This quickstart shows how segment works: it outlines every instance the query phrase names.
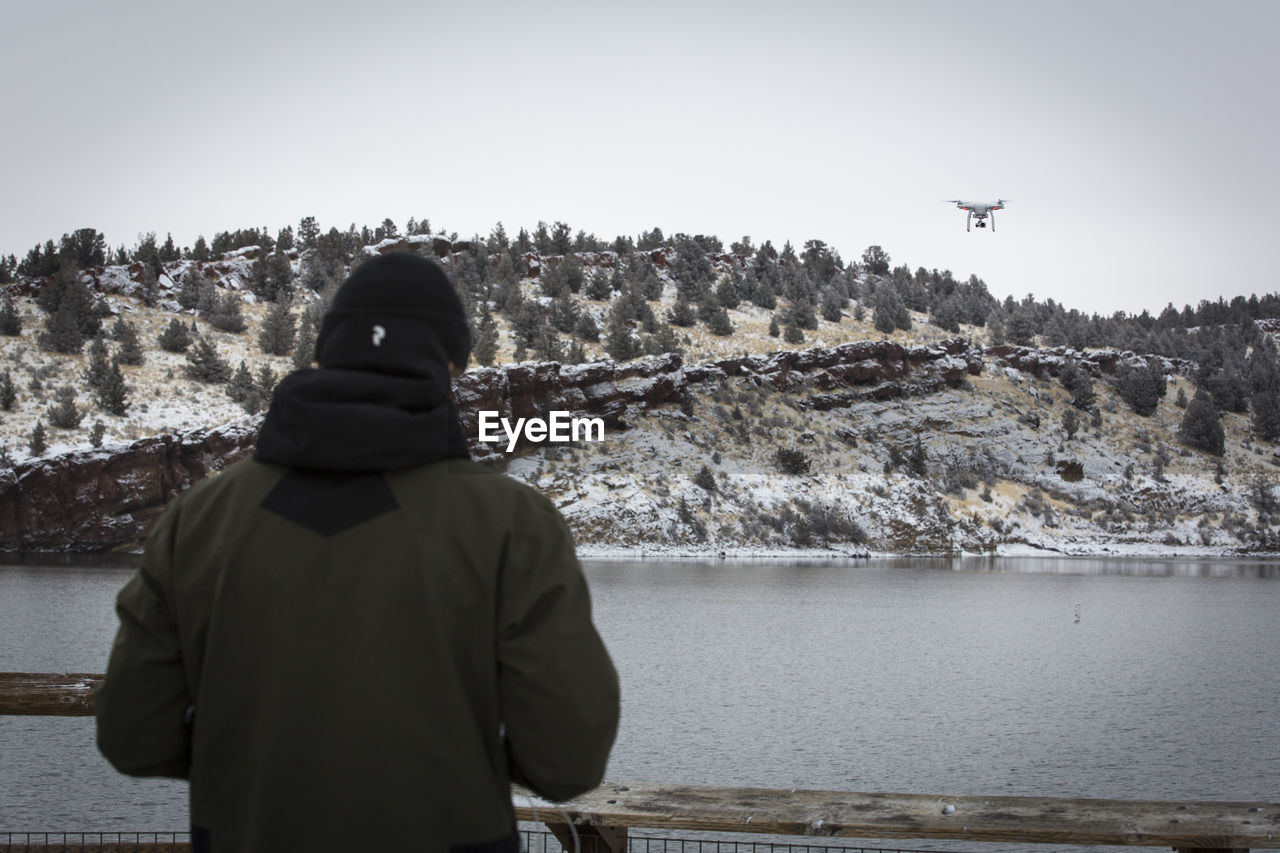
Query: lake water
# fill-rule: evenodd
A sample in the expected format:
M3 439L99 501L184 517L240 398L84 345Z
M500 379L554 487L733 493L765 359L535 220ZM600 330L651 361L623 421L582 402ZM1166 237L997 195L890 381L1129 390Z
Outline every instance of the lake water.
M949 794L1280 801L1280 621L1280 563L1248 560L1004 559L835 561L588 561L597 621L622 676L623 724L607 777L612 780ZM0 717L0 831L181 830L187 825L183 784L121 777L97 755L89 718ZM0 671L102 671L116 626L113 598L133 570L125 566L0 564Z

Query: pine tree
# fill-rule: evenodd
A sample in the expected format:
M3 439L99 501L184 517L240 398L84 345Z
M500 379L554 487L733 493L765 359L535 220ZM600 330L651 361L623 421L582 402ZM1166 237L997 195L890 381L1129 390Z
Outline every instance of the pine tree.
M691 327L695 325L697 321L697 314L695 308L687 301L682 297L678 297L668 315L668 322L674 325L684 327Z
M1059 378L1060 382L1072 396L1071 404L1074 408L1084 411L1092 409L1096 404L1096 396L1091 377L1074 361L1069 361L1060 373Z
M1261 440L1270 441L1280 437L1280 368L1274 346L1265 339L1263 343L1255 346L1247 365L1252 394L1250 405L1255 433Z
M1167 392L1163 371L1153 358L1140 367L1132 365L1123 365L1117 370L1116 381L1117 391L1134 412L1145 417L1154 414L1158 407L1159 400Z
M549 307L549 322L556 330L566 334L571 334L580 315L577 304L567 289L562 294L554 299Z
M276 252L268 257L266 263L266 273L268 298L273 301L278 302L286 299L293 280L293 275L291 263L286 253L278 248Z
M251 264L249 285L251 292L260 299L264 301L270 301L273 295L269 281L267 259L265 255L259 255Z
M68 306L61 306L52 314L47 316L45 330L38 337L38 346L45 351L66 354L74 354L82 351L84 338L74 314Z
M560 338L549 324L544 324L539 331L530 345L534 352L543 360L559 362L564 359L565 352Z
M208 244L203 235L199 235L193 245L190 255L191 259L198 262L207 262L212 257L209 249Z
M11 294L6 294L0 308L0 335L9 336L20 336L22 328L22 320Z
M282 356L287 355L293 348L296 335L295 320L291 312L288 300L283 297L272 303L263 321L258 340L261 351L269 355Z
M296 235L296 240L299 250L305 253L315 248L320 235L320 229L315 216L305 216L300 220Z
M624 317L624 312L619 309L619 301L615 300L614 308L610 311L610 316L607 326L604 347L609 356L616 361L625 361L635 358L641 354L640 342L636 338L633 333L631 322Z
M1181 425L1179 436L1183 443L1216 456L1221 456L1225 448L1225 434L1220 422L1219 412L1210 395L1202 389L1197 389L1185 412Z
M708 328L712 334L723 337L733 334L734 327L726 309L722 305L714 310L708 322Z
M108 354L106 342L99 336L90 344L89 357L89 363L85 375L86 384L95 394L99 393L105 382L109 367L107 362Z
M1062 420L1062 424L1067 436L1067 440L1072 440L1079 429L1079 417L1075 408L1068 408L1064 414Z
M296 369L304 369L310 367L315 359L316 327L308 312L304 311L299 328L293 351L292 365Z
M600 338L600 332L599 327L595 319L589 314L583 313L576 324L573 331L574 335L579 339L585 342L599 343Z
M878 245L872 245L865 250L862 256L862 265L866 273L873 275L886 275L890 271L891 257Z
M1265 441L1271 441L1280 436L1280 388L1270 388L1265 390L1255 391L1251 403L1254 431L1258 438Z
M597 274L588 281L585 290L585 294L588 299L595 301L606 301L612 298L614 289L611 283L611 277L601 274Z
M838 293L835 287L829 287L823 291L821 306L822 318L828 322L839 323L842 317L842 310L846 301L844 297Z
M55 394L55 402L47 408L46 413L52 426L62 429L72 429L78 427L85 414L77 408L75 390L69 386L62 386Z
M485 366L491 366L496 358L498 343L498 330L496 322L485 303L481 310L473 353L476 363Z
M792 323L802 329L811 331L818 329L818 321L813 304L803 297L799 299L791 300L788 306L787 315Z
M38 420L30 435L28 442L28 446L31 456L36 457L41 456L47 448L46 432L42 421Z
M89 438L91 446L95 448L101 447L106 432L106 428L103 422L99 420L95 422L90 431Z
M83 338L89 338L98 334L102 326L102 318L110 313L105 301L100 298L96 299L85 282L80 279L78 272L74 270L63 284L61 297L58 303L58 310L65 309L70 312ZM60 270L59 278L63 278Z
M911 475L920 478L926 477L927 471L927 454L921 440L917 434L914 442L912 450L907 458L908 470Z
M17 394L15 385L12 379L10 371L7 368L0 377L0 409L7 411L12 411L17 401Z
M113 337L119 344L117 359L123 364L135 366L142 365L145 361L145 355L140 342L136 327L123 319L118 320L113 329Z
M725 308L730 310L738 308L741 303L741 297L738 284L734 276L725 276L717 285L714 292L718 303ZM736 276L740 280L741 276Z
M154 307L159 302L160 296L160 286L158 276L148 267L144 267L138 293L144 304L149 307Z
M231 292L227 292L216 299L214 307L208 316L208 323L218 330L235 334L244 331L247 325L242 313L241 302L238 296Z
M269 364L263 363L260 367L255 382L255 389L264 402L269 402L273 396L275 388L278 383L278 378Z
M683 353L673 327L668 324L661 324L654 333L646 336L638 345L638 354L658 355L674 353L682 356Z
M773 459L774 463L782 473L795 476L810 473L810 459L804 452L793 448L779 448L775 451Z
M776 294L767 278L760 277L755 288L752 292L750 296L751 301L757 306L766 310L771 311L775 309L777 305L777 299Z
M585 279L585 275L581 264L576 256L572 254L566 254L558 269L561 273L563 279L570 292L577 294L581 292Z
M192 266L184 275L182 281L179 285L176 294L176 300L183 309L189 310L196 309L200 302L202 292L205 282L198 267Z
M886 334L890 334L897 329L909 330L911 326L910 313L898 292L896 287L890 284L883 284L876 290L873 323L876 330Z
M128 411L127 390L123 375L120 369L118 360L113 359L105 374L102 385L97 391L97 402L100 409L112 415L119 416L124 416Z
M192 344L192 338L190 332L186 325L174 318L170 322L163 333L158 337L158 342L162 349L168 352L178 353L183 352Z
M214 282L206 278L198 281L196 285L197 289L196 311L202 317L208 317L217 310L219 302L218 288Z
M198 381L211 384L225 383L231 376L231 367L218 351L214 342L206 337L200 335L186 353L187 365L184 369L188 376Z
M228 381L225 390L228 397L236 403L243 403L246 399L255 389L254 379L245 362L241 361L238 368Z
M939 328L954 333L960 333L960 311L957 300L953 298L942 298L937 300L931 313L930 322Z

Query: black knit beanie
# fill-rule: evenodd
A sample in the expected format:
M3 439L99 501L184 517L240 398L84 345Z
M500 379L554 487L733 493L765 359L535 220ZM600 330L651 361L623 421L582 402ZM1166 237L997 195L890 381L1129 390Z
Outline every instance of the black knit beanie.
M466 366L471 348L470 334L460 300L445 271L435 261L407 252L392 252L372 258L357 267L336 292L332 305L322 319L316 342L316 358L323 367L354 369L400 375L423 376L434 375L450 361L460 370Z

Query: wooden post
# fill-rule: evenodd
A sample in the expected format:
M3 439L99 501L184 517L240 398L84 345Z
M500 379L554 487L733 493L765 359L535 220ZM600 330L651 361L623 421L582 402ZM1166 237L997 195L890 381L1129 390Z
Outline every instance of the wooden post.
M0 673L0 715L79 716L92 716L94 712L93 693L103 682L102 674L76 673Z

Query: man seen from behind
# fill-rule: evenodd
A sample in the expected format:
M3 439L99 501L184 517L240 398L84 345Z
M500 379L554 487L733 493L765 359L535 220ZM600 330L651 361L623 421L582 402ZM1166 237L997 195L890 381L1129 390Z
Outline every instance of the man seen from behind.
M517 781L550 800L564 800L600 784L616 731L619 709L617 675L591 619L589 592L564 521L549 500L523 484L469 461L449 383L467 364L471 341L461 303L444 271L433 261L405 252L366 260L342 285L321 324L316 347L318 367L290 373L276 389L254 456L191 488L169 506L147 540L142 567L117 598L120 626L96 703L98 746L121 773L189 778L192 840L195 851L423 850L438 853L516 853L510 782Z

